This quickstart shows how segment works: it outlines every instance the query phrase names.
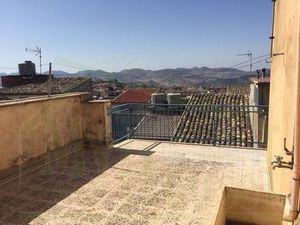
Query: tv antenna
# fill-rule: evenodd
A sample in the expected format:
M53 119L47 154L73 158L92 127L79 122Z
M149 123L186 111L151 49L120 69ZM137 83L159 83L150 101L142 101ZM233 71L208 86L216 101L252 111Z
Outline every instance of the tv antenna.
M28 52L35 52L37 57L38 56L39 56L40 62L40 74L42 74L42 52L41 47L40 49L37 45L36 49L28 48L26 46L25 51Z
M246 52L248 53L238 54L236 55L239 56L248 56L248 58L250 58L249 62L250 72L252 72L253 62L253 53L250 51Z

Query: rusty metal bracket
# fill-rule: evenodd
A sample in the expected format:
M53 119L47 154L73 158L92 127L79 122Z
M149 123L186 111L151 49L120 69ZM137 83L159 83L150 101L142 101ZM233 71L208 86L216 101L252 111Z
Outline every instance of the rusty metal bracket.
M272 57L281 56L285 54L283 53L276 53L272 54Z

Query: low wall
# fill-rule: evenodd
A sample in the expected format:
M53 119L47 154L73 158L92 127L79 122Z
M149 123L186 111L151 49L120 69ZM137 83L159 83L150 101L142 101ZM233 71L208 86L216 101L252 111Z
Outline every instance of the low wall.
M110 119L106 117L111 103L107 102L88 102L86 94L70 94L58 95L50 97L35 98L17 101L1 102L0 107L0 171L4 171L11 168L21 165L29 160L42 156L51 151L62 147L85 142L106 145L110 143L111 137Z
M268 193L248 190L229 187L225 187L221 201L219 207L218 213L216 218L215 225L238 224L252 224L261 225L265 224L272 225L282 225L286 196L272 193Z
M84 122L84 139L85 143L90 144L105 145L109 145L112 141L112 128L111 124L112 124L110 113L111 103L112 102L104 100L96 101L90 101L84 104L83 110Z

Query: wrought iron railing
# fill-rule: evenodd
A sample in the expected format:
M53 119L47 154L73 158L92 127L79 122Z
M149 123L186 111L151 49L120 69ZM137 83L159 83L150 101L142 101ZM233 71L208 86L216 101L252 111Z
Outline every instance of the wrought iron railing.
M181 104L176 105L160 104L126 104L113 107L111 111L113 131L113 140L116 143L129 138L140 139L161 140L178 142L193 143L216 145L236 146L247 147L261 147L265 148L267 145L268 121L268 106L236 105L203 105Z

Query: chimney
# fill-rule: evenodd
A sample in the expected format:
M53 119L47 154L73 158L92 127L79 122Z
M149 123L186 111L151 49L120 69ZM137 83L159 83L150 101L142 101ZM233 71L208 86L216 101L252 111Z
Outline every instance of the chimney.
M19 71L19 75L23 77L24 76L32 76L36 75L35 64L30 61L25 61L25 63L18 64Z
M265 78L266 76L266 69L264 67L262 70L262 77Z
M256 70L257 74L257 79L261 78L260 77L260 71L258 70Z

